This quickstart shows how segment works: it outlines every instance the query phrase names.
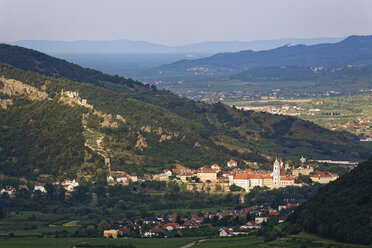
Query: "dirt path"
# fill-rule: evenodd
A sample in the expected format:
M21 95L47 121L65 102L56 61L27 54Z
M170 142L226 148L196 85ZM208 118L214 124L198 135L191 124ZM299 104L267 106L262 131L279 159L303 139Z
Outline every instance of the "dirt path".
M206 240L204 239L200 240L194 241L180 247L181 248L189 248L195 245L195 244L199 244L204 241Z

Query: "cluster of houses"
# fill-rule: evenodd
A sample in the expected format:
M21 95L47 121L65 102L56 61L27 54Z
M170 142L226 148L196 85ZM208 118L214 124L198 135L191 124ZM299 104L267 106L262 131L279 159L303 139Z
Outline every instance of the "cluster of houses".
M242 234L248 234L250 230L260 228L264 222L270 221L270 218L277 217L279 222L284 222L290 212L291 211L280 211L283 209L290 209L299 206L301 202L294 200L286 199L278 207L274 209L267 204L259 206L254 206L246 208L232 210L228 210L216 212L204 212L201 214L191 214L187 216L181 217L174 213L163 214L156 216L124 221L120 221L110 224L110 229L103 231L103 236L107 238L134 237L132 235L138 235L145 238L160 237L173 237L174 235L181 236L185 229L190 229L204 227L212 227L211 219L213 219L218 221L227 216L246 218L248 214L254 217L243 225L232 227L221 227L219 230L219 236L223 237Z
M351 130L355 131L360 134L363 133L372 133L370 132L372 125L371 126L372 121L372 117L357 117L353 120L344 119L341 117L335 117L331 116L328 118L329 122L325 126L333 130L338 130L345 129L350 131ZM364 135L360 137L360 141L372 141L364 138L366 138L371 137L367 135Z
M272 171L259 170L255 171L250 169L244 169L237 168L237 162L233 160L227 161L227 168L229 169L223 172L218 164L212 164L209 168L203 167L197 170L193 170L186 168L177 168L170 170L164 170L164 172L153 176L152 179L162 181L177 180L181 183L193 184L198 183L204 183L212 185L220 184L229 186L234 185L241 187L247 192L257 186L262 187L275 188L291 186L302 186L302 184L296 184L295 180L300 174L303 175L310 176L314 182L327 183L337 179L338 175L334 173L315 171L318 166L319 165L314 163L305 165L306 159L301 158L302 165L299 167L290 166L288 162L284 164L281 160L277 159L274 163Z
M8 194L11 197L13 197L17 191L17 188L16 188L11 185L7 185L4 187L0 187L0 195L4 194ZM43 193L45 193L46 192L45 185L44 183L36 182L34 185L34 191L40 191ZM29 187L26 185L19 185L18 188L18 190L29 190Z
M250 110L258 112L265 112L269 113L282 115L297 116L303 114L303 110L301 107L295 106L286 105L280 106L279 107L267 105L268 106L248 107L238 107L236 108L241 109L246 111ZM319 111L310 109L309 111L310 112L305 114L310 115L315 115L315 114L311 112L315 111Z
M68 179L60 183L63 186L66 191L67 192L71 192L75 191L75 188L80 185L79 184L75 179L71 180L68 180ZM6 193L10 196L13 197L17 191L17 189L11 185L7 185L4 187L0 187L0 195ZM45 183L39 182L35 182L33 191L39 191L42 193L46 193L47 191L45 187ZM21 190L29 190L29 187L26 185L19 185L18 189ZM59 184L59 183L55 183L58 184Z
M306 159L302 157L300 167L290 166L288 162L284 163L279 159L275 160L272 171L245 169L238 168L238 163L233 160L229 160L226 165L224 172L218 164L212 164L209 168L203 167L197 170L193 170L180 166L171 170L164 170L161 174L149 175L139 178L135 175L130 175L124 172L115 172L114 176L110 174L106 180L111 184L118 183L126 185L130 182L155 180L158 181L175 181L181 184L183 183L187 185L187 190L206 191L205 184L208 189L214 188L215 192L221 191L225 192L230 191L230 186L235 185L243 189L247 192L257 186L262 187L275 188L291 186L302 186L302 183L295 183L295 180L301 175L310 177L312 181L324 184L328 183L337 179L338 175L334 173L320 171L316 171L317 163L306 163ZM79 184L75 179L55 183L63 186L67 194L75 190ZM9 184L4 188L0 188L0 194L7 193L12 196L17 190ZM46 194L45 183L37 182L34 185L34 191L38 190ZM317 162L332 163L336 162L340 164L345 161L336 161L320 160ZM28 190L27 185L21 185L18 187ZM349 163L351 165L356 165Z

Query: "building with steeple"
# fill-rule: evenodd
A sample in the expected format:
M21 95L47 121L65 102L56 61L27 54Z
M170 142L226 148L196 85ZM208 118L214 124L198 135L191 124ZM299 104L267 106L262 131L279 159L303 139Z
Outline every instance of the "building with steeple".
M280 168L281 164L279 160L277 159L276 159L273 165L273 172L272 176L273 176L272 186L276 188L280 187Z

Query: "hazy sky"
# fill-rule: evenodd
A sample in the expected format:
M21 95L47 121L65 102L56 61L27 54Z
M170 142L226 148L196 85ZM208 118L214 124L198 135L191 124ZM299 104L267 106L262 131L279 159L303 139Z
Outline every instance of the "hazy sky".
M363 35L372 34L372 0L366 0L0 0L0 41L13 41L25 39L64 40L111 40L118 39L141 40L171 45L178 45L203 41L220 40L239 40L244 41L264 39L330 37L340 37L354 34Z

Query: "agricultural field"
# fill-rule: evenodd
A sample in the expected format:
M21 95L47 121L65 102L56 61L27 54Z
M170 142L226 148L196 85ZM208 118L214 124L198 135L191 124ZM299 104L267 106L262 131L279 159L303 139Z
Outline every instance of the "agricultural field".
M263 248L274 247L297 248L307 247L348 248L366 248L371 246L356 245L337 242L306 233L286 236L273 241L265 242L263 237L254 236L215 238L192 237L186 238L148 238L116 239L94 238L34 238L30 237L24 238L0 238L0 248L38 248L47 247L62 248L79 247L83 248L94 247L100 247L143 248L184 247L190 245L189 247L202 248L251 248L258 247Z
M199 248L225 248L229 247L234 248L253 248L257 247L262 248L276 247L293 248L301 248L305 247L309 248L314 247L342 248L354 248L371 247L369 246L347 244L325 239L318 236L305 233L301 233L299 234L286 236L273 241L265 242L263 237L252 236L242 237L235 237L217 238L207 239L192 247Z
M200 239L201 238L176 238L168 239L164 238L152 239L141 238L135 239L115 239L93 238L0 238L0 248L40 248L44 247L63 248L69 248L74 247L79 248L97 247L130 248L159 248L168 247L173 248L180 247L187 244Z
M263 111L276 114L291 115L310 121L332 130L339 131L345 131L359 135L372 135L372 94L361 94L363 95L345 96L310 99L303 99L275 101L243 101L229 102L226 104L246 109L252 109L258 111Z

